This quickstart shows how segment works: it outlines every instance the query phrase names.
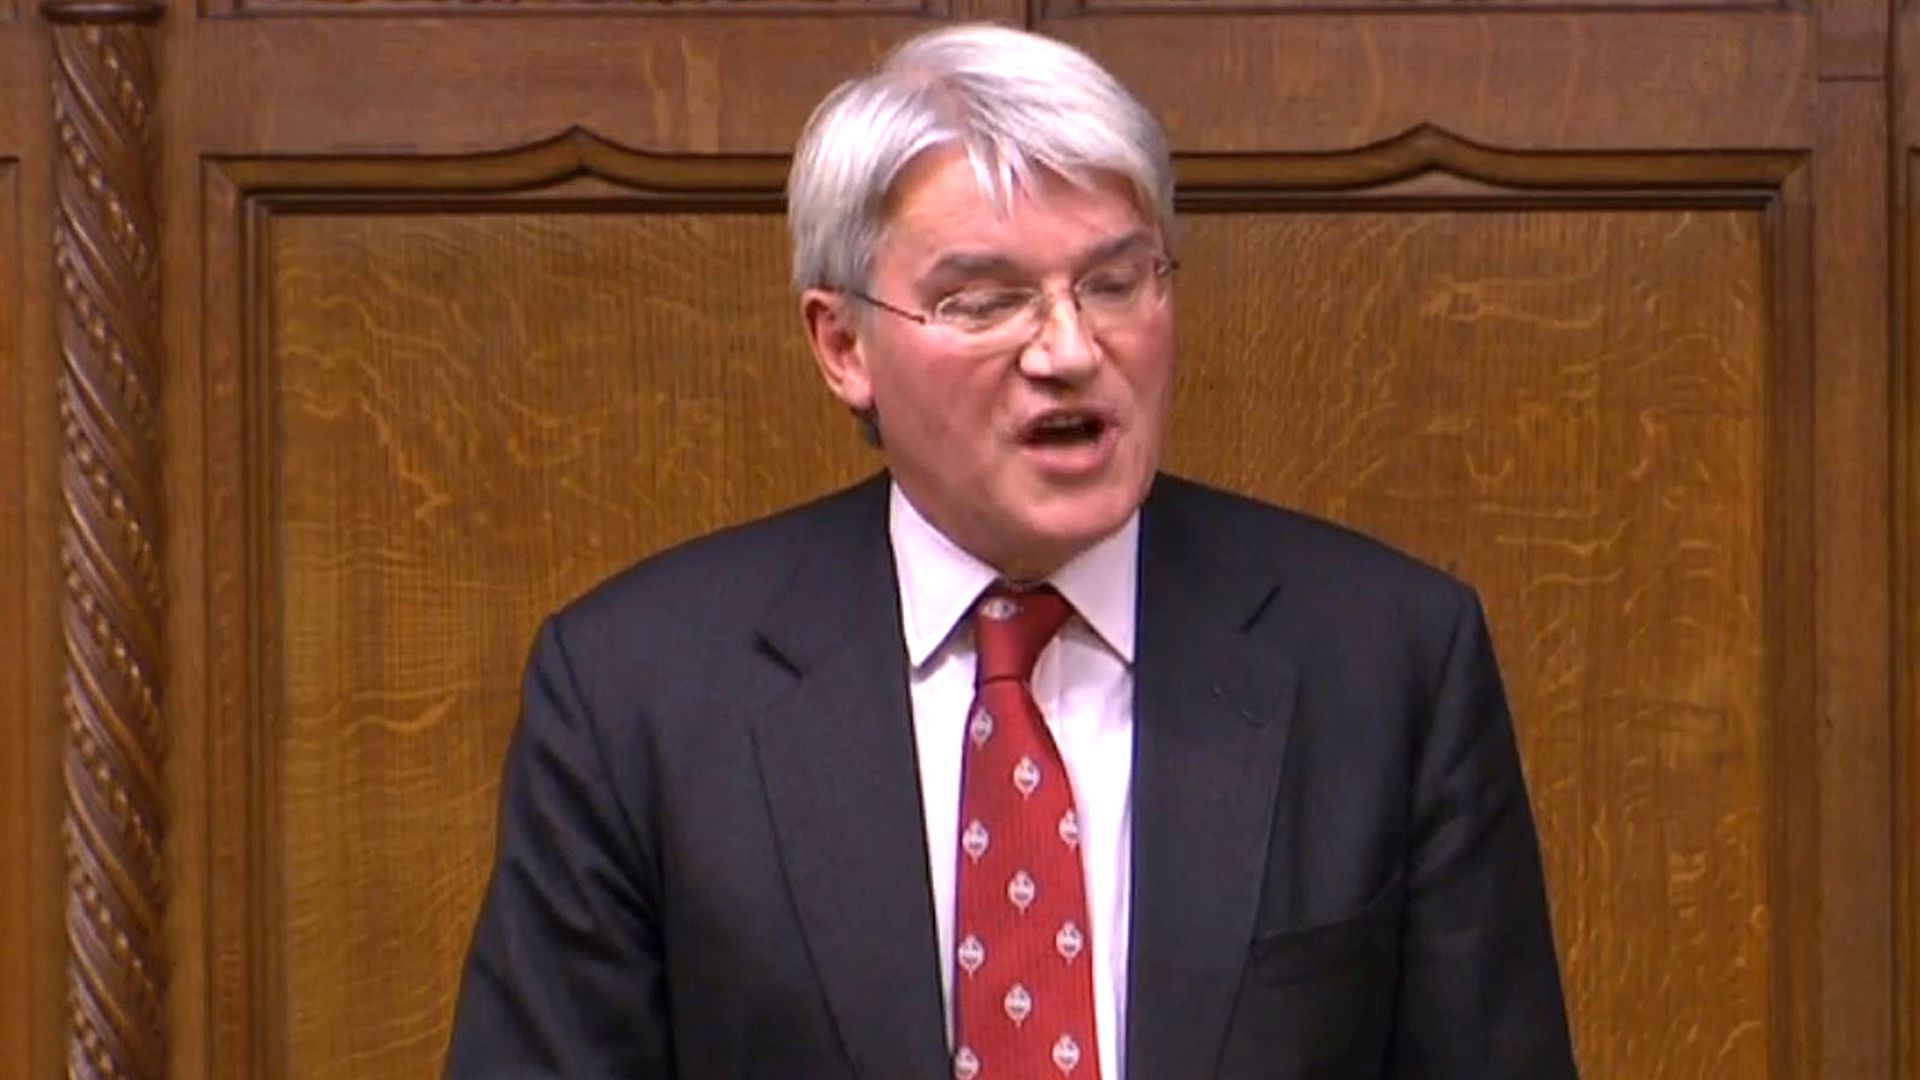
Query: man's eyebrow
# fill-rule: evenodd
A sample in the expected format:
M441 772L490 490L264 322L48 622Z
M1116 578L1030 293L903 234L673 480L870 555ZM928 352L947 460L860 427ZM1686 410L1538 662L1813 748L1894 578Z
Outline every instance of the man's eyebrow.
M1153 239L1152 233L1144 229L1137 229L1107 240L1095 246L1082 256L1078 263L1081 269L1086 268L1140 248L1150 246Z
M945 277L1002 274L1019 270L1020 266L1015 260L998 253L961 251L948 253L937 260L923 276L928 279ZM1076 258L1076 272L1152 244L1153 234L1145 229L1135 229L1100 242Z
M1003 255L981 252L951 252L937 260L924 276L928 278L997 274L1017 269L1016 262Z

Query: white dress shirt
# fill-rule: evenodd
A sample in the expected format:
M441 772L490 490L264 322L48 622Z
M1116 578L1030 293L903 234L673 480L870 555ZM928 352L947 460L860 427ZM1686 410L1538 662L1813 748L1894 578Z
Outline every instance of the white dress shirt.
M1031 686L1070 778L1076 803L1092 940L1093 994L1102 1080L1124 1080L1124 1039L1130 886L1133 657L1135 649L1138 533L1137 511L1118 531L1076 556L1047 580L1071 603L1075 613L1038 658ZM889 529L899 589L905 646L911 665L910 690L949 1042L952 1038L952 992L958 823L965 717L974 695L975 649L968 614L975 600L999 575L991 568L958 547L920 514L895 484L890 492Z

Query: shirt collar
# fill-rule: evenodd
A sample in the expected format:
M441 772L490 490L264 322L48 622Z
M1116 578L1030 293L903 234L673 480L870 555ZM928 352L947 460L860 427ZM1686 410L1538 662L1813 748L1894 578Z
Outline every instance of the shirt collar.
M917 669L932 656L960 624L981 592L999 577L995 570L959 547L923 517L894 482L889 487L889 533L900 593L903 633L910 662ZM1047 580L1070 602L1076 613L1125 663L1132 664L1135 648L1139 518L1137 509L1120 528L1073 557Z

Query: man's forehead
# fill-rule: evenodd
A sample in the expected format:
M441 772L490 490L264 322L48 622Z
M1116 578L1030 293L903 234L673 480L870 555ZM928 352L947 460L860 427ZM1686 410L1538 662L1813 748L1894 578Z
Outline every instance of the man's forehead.
M1031 160L1022 164L950 141L927 149L910 160L891 180L883 200L889 221L911 213L988 210L1002 220L1021 208L1043 207L1061 196L1089 195L1113 197L1138 212L1142 211L1133 182L1116 170L1100 168L1064 172Z
M1049 251L1049 255L1096 259L1150 243L1157 231L1138 203L1129 182L1116 174L1101 171L1080 180L1049 172L1017 185L1005 205L957 147L947 152L925 157L894 187L887 217L886 246L911 253L915 262L937 263L943 269L958 271L990 271L1018 261L1013 252L1036 238L1033 226L1059 221L1068 225L1062 234L1077 233L1071 251Z

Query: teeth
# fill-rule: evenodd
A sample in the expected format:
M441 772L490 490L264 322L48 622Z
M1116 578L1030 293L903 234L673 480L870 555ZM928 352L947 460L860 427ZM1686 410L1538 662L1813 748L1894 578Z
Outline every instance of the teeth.
M1030 438L1050 443L1076 442L1096 438L1104 424L1097 416L1086 414L1052 414L1033 423L1028 432Z

